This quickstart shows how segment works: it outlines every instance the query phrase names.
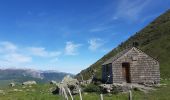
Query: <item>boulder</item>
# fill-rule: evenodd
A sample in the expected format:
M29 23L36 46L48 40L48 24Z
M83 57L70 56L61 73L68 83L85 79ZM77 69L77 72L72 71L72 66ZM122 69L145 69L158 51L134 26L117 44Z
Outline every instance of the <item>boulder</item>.
M100 87L103 93L111 93L111 92L115 94L121 92L127 92L132 89L131 86L132 85L125 84L121 84L116 83L112 84L101 84Z
M49 82L51 83L50 84L56 85L57 83L57 82L53 80Z
M33 85L37 84L36 81L25 81L27 82L23 82L22 85Z
M110 93L111 92L113 88L112 89L112 84L101 84L100 87L103 93Z
M68 92L67 89L68 88L69 88L72 94L76 94L79 93L79 84L78 80L71 77L71 76L68 75L64 77L60 83L56 84L57 85L56 90L53 91L53 94L58 94L56 93L62 94L62 91L64 87L67 93Z
M15 85L15 83L10 83L9 85L10 87L14 87Z

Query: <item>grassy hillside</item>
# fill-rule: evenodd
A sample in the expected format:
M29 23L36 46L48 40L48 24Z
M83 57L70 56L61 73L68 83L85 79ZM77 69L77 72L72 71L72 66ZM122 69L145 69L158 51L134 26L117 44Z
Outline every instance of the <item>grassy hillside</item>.
M122 43L116 48L111 51L107 54L103 56L103 57L93 64L88 68L80 72L80 73L75 77L80 78L80 75L83 75L84 79L88 79L91 75L93 70L95 69L96 70L96 74L98 78L101 78L101 64L107 60L111 57L115 55L122 50L130 46L132 46L133 43L135 43L137 47L145 52L151 56L156 59L160 62L160 65L161 77L164 78L170 77L170 10L169 10L157 18L147 26L143 29L135 34L135 35L131 37L126 41Z

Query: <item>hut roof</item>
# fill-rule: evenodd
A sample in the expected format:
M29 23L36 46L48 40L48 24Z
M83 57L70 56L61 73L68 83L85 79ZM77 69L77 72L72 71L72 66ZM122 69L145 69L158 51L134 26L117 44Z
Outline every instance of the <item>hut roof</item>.
M120 52L106 61L101 65L105 65L111 63L123 55L131 49L133 48L128 48Z
M109 64L113 62L126 53L130 50L133 49L139 50L140 51L147 55L147 54L142 51L139 49L135 47L130 47L132 48L128 48L120 52L116 55L113 57L112 57L106 61L101 65L104 65ZM159 62L157 60L152 57L148 55L150 57L157 62Z

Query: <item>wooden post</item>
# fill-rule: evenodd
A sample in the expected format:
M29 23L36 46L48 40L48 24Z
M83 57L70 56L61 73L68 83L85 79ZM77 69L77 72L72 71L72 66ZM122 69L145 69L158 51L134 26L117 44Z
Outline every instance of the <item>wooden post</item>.
M129 94L129 100L132 100L132 93L130 89Z
M100 96L101 100L103 100L103 94L100 94Z
M73 97L69 88L67 88L67 89L72 100L73 100Z
M79 90L80 100L82 100L82 96L80 88Z
M67 94L65 90L65 88L63 88L64 93L65 97L66 100L68 100L68 98Z

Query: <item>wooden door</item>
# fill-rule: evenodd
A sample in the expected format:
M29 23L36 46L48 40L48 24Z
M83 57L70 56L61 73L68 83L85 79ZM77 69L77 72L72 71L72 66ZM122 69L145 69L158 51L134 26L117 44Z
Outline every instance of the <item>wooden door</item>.
M122 63L122 75L125 82L130 83L130 64L128 63Z

